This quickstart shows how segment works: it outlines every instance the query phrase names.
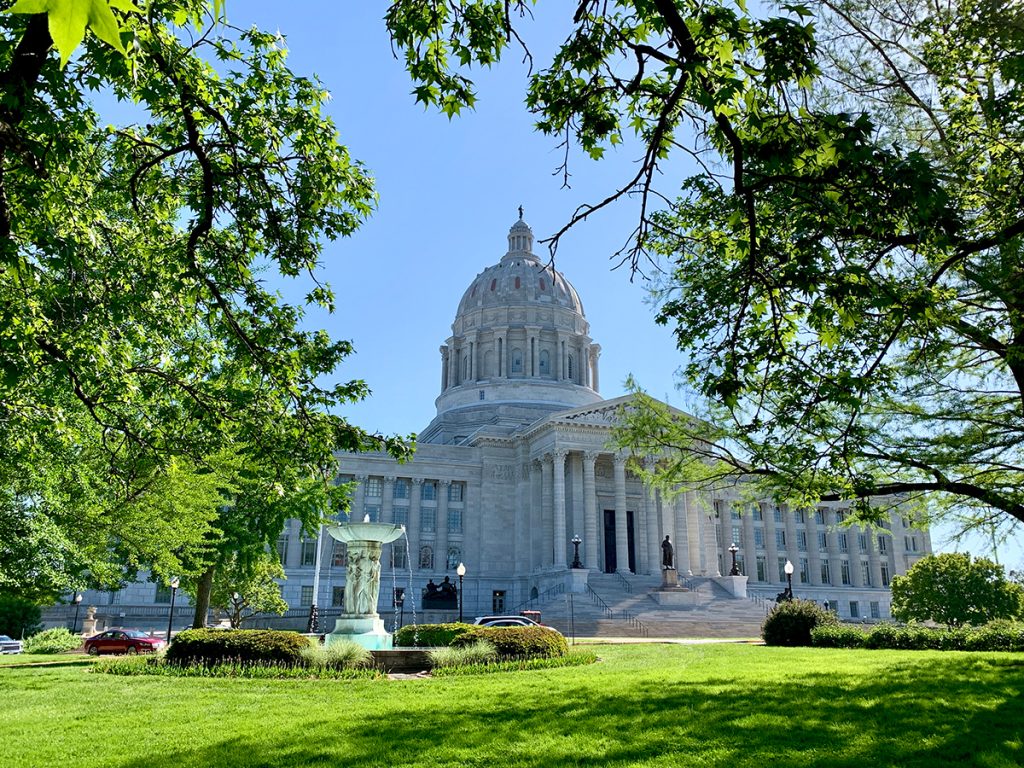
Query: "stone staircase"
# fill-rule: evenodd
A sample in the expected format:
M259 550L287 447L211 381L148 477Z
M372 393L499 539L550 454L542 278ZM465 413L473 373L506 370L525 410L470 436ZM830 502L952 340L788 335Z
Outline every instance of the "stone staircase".
M747 599L735 598L711 579L693 578L685 580L695 594L692 606L660 606L651 595L661 584L661 576L649 576L590 573L588 593L557 594L538 607L544 624L555 627L568 636L572 630L577 637L722 638L755 638L760 636L760 628L766 612L765 606Z

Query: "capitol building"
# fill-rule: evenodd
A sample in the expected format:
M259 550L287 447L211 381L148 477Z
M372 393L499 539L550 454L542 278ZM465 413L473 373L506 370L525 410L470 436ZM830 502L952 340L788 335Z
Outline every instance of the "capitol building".
M600 393L600 345L592 338L582 299L567 278L534 255L534 234L521 217L509 229L505 254L469 281L439 352L439 391L434 419L420 432L415 457L403 465L384 454L339 454L339 481L354 483L350 516L405 525L407 538L385 546L379 610L385 616L393 610L392 587L405 597L405 613L423 610L422 596L428 584L457 583L456 568L464 563L464 611L466 616L514 611L566 591L602 593L596 584L614 574L614 583L631 590L634 606L648 590L655 599L662 572L662 541L669 535L680 580L690 585L717 583L731 599L774 598L786 585L785 563L792 562L794 594L827 603L845 619L889 618L889 581L932 550L928 533L897 511L880 530L844 525L845 503L823 503L809 510L741 500L741 489L659 491L629 472L627 457L611 443L612 429L629 396L604 399ZM293 520L276 544L287 575L282 592L293 610L338 609L344 600L345 546L326 535L306 538ZM167 593L155 584L139 582L110 598L119 605L163 603ZM733 555L743 579L729 578ZM102 596L86 593L86 603L103 604ZM576 537L581 567L573 569Z

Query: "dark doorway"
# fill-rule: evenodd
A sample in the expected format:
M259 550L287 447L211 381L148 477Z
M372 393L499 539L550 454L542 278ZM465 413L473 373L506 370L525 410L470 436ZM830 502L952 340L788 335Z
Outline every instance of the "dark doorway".
M616 572L617 566L615 520L615 511L605 509L604 514L604 541L605 545L604 572L609 573ZM635 541L634 532L634 512L626 510L627 522L627 539L628 567L631 572L636 573Z

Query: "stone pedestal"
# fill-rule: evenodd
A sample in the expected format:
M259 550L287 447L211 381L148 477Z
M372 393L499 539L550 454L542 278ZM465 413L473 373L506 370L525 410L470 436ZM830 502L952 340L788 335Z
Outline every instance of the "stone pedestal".
M684 587L680 587L678 579L678 571L674 568L662 568L662 584L660 588L662 590L674 590L685 589Z
M584 568L570 569L569 592L574 593L585 593L588 584L589 570Z
M86 611L86 615L82 625L82 635L86 637L90 637L97 632L97 620L95 616L97 610L95 606L89 606Z
M386 632L383 621L378 614L363 615L344 614L336 620L334 631L326 635L323 642L327 645L344 640L350 640L370 650L392 649L392 636Z
M733 597L745 599L747 596L747 589L746 591L748 576L726 576L714 578L714 581L728 591Z
M677 607L696 607L696 593L691 592L688 588L679 585L678 572L674 567L662 567L662 584L659 589L652 593L652 597L659 605Z

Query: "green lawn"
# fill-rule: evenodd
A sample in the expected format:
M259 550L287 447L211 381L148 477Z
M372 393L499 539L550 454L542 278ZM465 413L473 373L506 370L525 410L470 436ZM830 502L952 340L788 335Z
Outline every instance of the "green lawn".
M1 766L149 766L673 766L1017 766L1024 763L1024 656L1005 654L781 649L740 645L651 645L596 646L603 661L587 667L426 680L392 681L255 681L106 676L81 667L0 669L0 762Z
M37 663L57 663L61 664L74 663L90 663L92 659L81 653L44 654L40 654L20 653L22 654L6 654L0 655L0 666L4 666Z

